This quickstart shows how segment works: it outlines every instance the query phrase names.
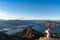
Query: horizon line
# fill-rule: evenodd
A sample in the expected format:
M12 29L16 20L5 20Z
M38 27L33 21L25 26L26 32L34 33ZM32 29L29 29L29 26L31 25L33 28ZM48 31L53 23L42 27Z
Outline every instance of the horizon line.
M16 19L18 18L14 19L0 19L1 20L60 20L60 19L24 19L26 18L22 19Z

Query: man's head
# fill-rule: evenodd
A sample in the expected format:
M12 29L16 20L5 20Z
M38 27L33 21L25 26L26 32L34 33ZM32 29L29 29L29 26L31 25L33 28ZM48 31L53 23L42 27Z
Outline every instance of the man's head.
M48 29L51 29L51 24L49 24L48 27Z

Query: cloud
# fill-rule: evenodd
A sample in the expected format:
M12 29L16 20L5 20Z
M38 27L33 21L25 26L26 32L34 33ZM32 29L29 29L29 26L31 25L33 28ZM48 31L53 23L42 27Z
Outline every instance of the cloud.
M0 19L10 20L11 19L17 19L19 17L16 17L13 15L9 13L2 10L0 10Z
M0 11L0 17L4 17L7 16L7 12Z
M7 12L5 12L1 10L0 11L0 19L5 19L6 16L7 18Z

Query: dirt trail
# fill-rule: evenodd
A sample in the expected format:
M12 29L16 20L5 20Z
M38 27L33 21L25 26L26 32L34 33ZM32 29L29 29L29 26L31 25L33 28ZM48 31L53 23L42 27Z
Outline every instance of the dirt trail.
M39 40L60 40L60 38L45 38L41 37L43 38L39 38Z

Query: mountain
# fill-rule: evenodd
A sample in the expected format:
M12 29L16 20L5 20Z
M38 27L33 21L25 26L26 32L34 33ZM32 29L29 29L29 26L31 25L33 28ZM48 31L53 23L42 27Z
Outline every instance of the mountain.
M9 28L11 28L15 26L26 25L30 24L34 24L36 23L32 21L22 20L0 20L0 29Z
M13 30L13 29L17 29L17 28L21 27L21 28L26 28L21 26L21 25L31 25L32 24L34 26L34 28L40 31L41 30L44 29L44 30L46 30L45 27L47 28L46 24L47 25L47 23L50 23L54 30L53 31L55 32L55 29L58 34L58 31L57 30L60 30L59 28L60 28L60 21L51 21L51 20L0 20L0 30L3 30L3 29L12 29ZM37 27L36 25L38 25ZM42 27L44 27L43 29ZM20 26L18 27L18 26ZM31 27L31 26L30 26ZM38 28L37 28L38 27ZM60 33L60 32L59 33Z
M8 35L7 35L2 32L0 32L0 40L12 40L10 39L9 39Z
M2 32L0 32L0 40L36 40L40 38L41 37L45 37L45 33L41 32L39 32L29 27L30 28L27 28L16 33L9 35ZM60 36L56 36L54 33L52 37L59 37L60 39Z
M2 32L0 32L0 40L35 40L42 36L44 36L44 34L35 30L31 28L27 28L23 30L18 32L11 35L6 34Z
M59 27L60 29L60 21L52 21L46 20L48 21L44 21L42 24L45 26L48 26L46 25L50 24L52 28L58 28Z

